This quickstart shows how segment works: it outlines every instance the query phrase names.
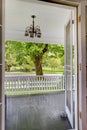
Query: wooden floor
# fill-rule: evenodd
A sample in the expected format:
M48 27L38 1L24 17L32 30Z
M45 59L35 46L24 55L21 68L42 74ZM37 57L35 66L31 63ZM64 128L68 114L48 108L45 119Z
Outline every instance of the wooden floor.
M22 96L6 97L6 130L65 130L70 129L70 125L67 119L66 118L64 119L61 118L61 114L65 112L64 103L65 103L64 96L65 96L64 92L57 92L55 93L39 95L31 95Z

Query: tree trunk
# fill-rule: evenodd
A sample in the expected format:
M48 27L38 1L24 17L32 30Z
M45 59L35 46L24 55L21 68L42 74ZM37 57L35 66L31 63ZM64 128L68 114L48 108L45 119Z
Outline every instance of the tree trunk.
M10 70L11 66L9 65L6 66L6 71L9 72L10 72Z
M37 56L36 58L35 56L35 61L34 62L36 71L36 75L43 75L42 65L41 61L42 63L42 56Z
M42 65L41 61L42 63L42 58L45 52L47 52L48 48L48 44L45 44L45 46L41 53L37 56L35 56L35 61L34 62L36 71L36 75L43 75Z

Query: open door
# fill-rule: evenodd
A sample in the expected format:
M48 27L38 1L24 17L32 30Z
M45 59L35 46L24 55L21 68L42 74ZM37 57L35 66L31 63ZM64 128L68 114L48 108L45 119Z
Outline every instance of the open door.
M65 107L66 113L70 122L70 123L73 129L73 92L72 77L72 51L73 37L73 21L71 17L65 28Z

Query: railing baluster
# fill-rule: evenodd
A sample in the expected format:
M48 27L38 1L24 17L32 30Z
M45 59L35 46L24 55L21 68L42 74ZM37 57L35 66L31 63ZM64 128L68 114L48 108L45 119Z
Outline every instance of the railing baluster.
M31 92L31 91L35 92L44 91L61 91L59 90L63 91L65 90L64 85L64 75L46 75L42 76L28 75L6 75L5 78L5 92L8 93L15 93L19 92L20 93L24 91L27 92ZM74 75L73 77L73 83L74 81ZM74 87L74 84L73 85Z

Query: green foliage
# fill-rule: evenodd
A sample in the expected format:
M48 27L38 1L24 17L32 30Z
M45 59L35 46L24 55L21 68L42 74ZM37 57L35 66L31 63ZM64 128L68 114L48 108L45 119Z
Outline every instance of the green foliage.
M55 44L57 45L53 44L49 44L48 53L45 54L43 59L46 59L44 61L47 66L51 65L50 66L52 65L50 64L57 64L53 66L64 66L64 46L63 45ZM52 58L56 59L54 60L54 62ZM49 61L49 59L50 59L50 60ZM51 61L52 61L52 62L51 63Z
M64 46L62 45L57 45L59 44L53 45L55 44L50 44L49 43L48 48L44 54L44 56L43 53L43 51L45 47L46 44L42 43L34 43L28 42L12 41L9 40L5 42L5 59L6 71L10 71L12 70L16 71L17 70L22 71L26 71L31 72L34 67L35 69L34 65L35 57L40 56L41 56L42 54L43 56L42 59L42 63L43 67L48 67L46 66L53 68L57 68L59 66L64 66Z
M64 46L63 45L55 44L57 45L51 44L50 43L49 48L50 52L53 52L57 58L58 55L61 59L62 56L64 56Z
M30 56L33 62L35 59L35 57L41 54L42 54L42 52L45 46L45 44L41 43L26 43L26 54Z
M10 71L10 67L13 66L19 65L18 64L16 60L16 55L15 51L14 44L10 44L10 41L6 41L5 48L5 66L7 71Z

